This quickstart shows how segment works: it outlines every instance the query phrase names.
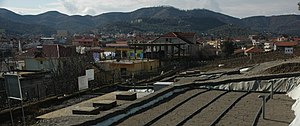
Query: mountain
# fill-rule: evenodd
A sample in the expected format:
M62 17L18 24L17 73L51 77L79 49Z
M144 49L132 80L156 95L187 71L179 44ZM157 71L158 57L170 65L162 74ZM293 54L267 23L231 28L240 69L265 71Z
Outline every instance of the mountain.
M217 27L229 23L235 23L239 22L239 19L211 11L203 9L187 10L180 10L176 8L172 7L152 7L150 8L142 8L132 12L126 13L106 13L95 17L95 21L98 27L101 31L112 32L129 32L133 30L140 31L164 32L173 31L190 31L203 32L209 29Z
M38 24L32 23L31 23L30 19L29 19L24 16L19 15L13 12L9 11L5 9L0 9L0 28L3 29L7 29L5 30L11 33L22 34L30 33L29 34L47 33L56 31L53 28Z
M300 30L296 27L300 25L299 20L300 16L296 15L288 15L267 17L261 16L252 17L241 19L204 9L182 10L168 6L163 6L159 7L142 8L131 12L116 12L106 13L95 16L81 16L77 15L71 16L55 11L51 11L37 15L20 15L5 9L0 9L0 28L5 29L9 32L21 34L53 34L57 30L67 30L71 33L76 33L87 32L94 29L98 29L102 32L110 32L112 33L121 32L125 33L135 31L146 32L144 31L153 32L160 32L162 33L172 31L192 31L200 33L205 32L216 32L214 33L227 32L233 30L232 34L238 33L240 31L246 31L250 33L254 31L261 32L288 33L298 34Z
M282 34L288 33L289 34L300 34L300 28L299 30L300 24L300 16L298 15L282 15L280 16L272 16L268 17L264 16L256 16L242 19L244 26L249 27L253 30L259 31L262 32L270 32Z
M219 27L214 28L207 31L208 34L211 34L215 36L216 37L227 37L231 38L229 37L245 36L249 36L251 34L256 34L257 32L253 30L249 29L251 28L244 27L238 26L240 25L226 24L228 25L223 25Z

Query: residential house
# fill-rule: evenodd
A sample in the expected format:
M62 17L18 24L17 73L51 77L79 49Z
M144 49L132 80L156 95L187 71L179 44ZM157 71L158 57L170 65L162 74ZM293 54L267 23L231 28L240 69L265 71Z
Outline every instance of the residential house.
M41 37L40 41L42 45L54 44L55 42L55 38L53 37Z
M172 55L177 52L180 57L181 53L183 55L191 55L189 56L196 55L199 51L199 46L197 43L197 37L196 33L192 32L169 32L159 37L152 42L151 43L157 44L155 43L162 44L171 44L171 47L171 49L170 50L168 46L162 49L164 51ZM175 45L172 45L173 44L175 44ZM176 44L178 44L177 46ZM174 48L175 47L177 48Z
M108 43L107 42L106 47L103 48L104 52L112 52L116 54L116 57L121 59L125 58L125 59L127 58L128 60L128 56L129 50L130 52L129 46L127 42L127 40L121 39L119 40L118 40L114 43Z
M250 56L252 56L254 54L258 54L264 52L264 50L258 47L254 46L252 47L251 47L247 49L244 51L245 55Z
M125 78L132 77L129 75L133 75L133 74L137 75L142 72L152 72L156 71L159 67L159 61L157 60L122 60L118 61L114 60L103 60L105 61L100 61L100 63L102 67L105 71L111 71L114 77L116 78L120 78L120 77Z
M38 46L35 48L30 49L26 51L27 52L18 57L25 60L25 70L41 70L48 71L57 68L57 66L59 62L60 59L67 57L75 56L77 55L76 50L74 46L66 46L56 44L52 45L48 45Z
M282 35L279 37L275 39L278 41L288 41L289 40L289 36L287 35Z
M98 39L97 40L96 36L92 35L89 36L75 36L73 42L72 40L72 44L75 46L88 47L96 47L100 45Z
M242 56L246 54L245 53L246 48L242 48L234 50L234 55L238 56Z
M274 50L277 51L275 50L284 51L285 54L293 54L294 47L298 46L299 43L296 41L292 41L294 42L274 42Z
M269 52L273 50L273 42L265 42L264 45L264 52Z
M253 46L256 46L261 44L265 42L266 42L267 38L265 36L261 35L249 35L249 39L251 40Z
M207 41L206 43L209 45L214 47L215 48L220 49L221 47L221 41L219 40L216 40L212 41Z

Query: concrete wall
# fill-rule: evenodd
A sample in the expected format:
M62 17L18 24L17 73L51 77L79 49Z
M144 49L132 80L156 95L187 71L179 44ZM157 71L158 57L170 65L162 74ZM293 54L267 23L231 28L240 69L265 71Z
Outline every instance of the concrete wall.
M120 71L121 68L126 68L128 72L137 72L146 71L151 72L153 70L157 69L159 66L159 61L157 60L148 60L150 61L144 60L143 62L141 61L137 61L131 60L133 61L125 61L128 62L132 62L130 63L122 63L122 61L120 62L102 62L101 65L101 67L102 65L104 70L109 71L115 70Z
M54 68L57 68L58 64L58 60L57 59L41 58L29 58L25 59L25 70L50 70Z
M38 77L24 77L20 78L20 82L22 90L22 95L24 99L24 100L28 100L44 98L47 96L52 95L53 91L54 91L54 87L51 79L44 76L40 76ZM1 78L0 81L0 92L3 92L5 96L6 92L5 94L4 82L4 78ZM0 99L6 99L6 97L1 96Z

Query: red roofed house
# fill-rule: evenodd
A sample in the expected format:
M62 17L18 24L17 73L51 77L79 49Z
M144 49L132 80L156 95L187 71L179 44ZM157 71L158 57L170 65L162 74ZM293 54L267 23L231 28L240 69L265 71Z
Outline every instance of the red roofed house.
M23 58L53 58L68 57L72 56L77 55L75 48L75 46L69 46L54 44L50 45L42 45L35 47L37 48L32 48L28 50L23 54L20 56L18 57Z
M300 38L294 38L291 40L298 42L300 42Z
M25 63L25 70L49 70L57 68L57 66L60 60L65 59L67 60L68 57L73 57L78 55L76 52L75 46L66 46L60 45L54 44L56 45L49 45L37 46L37 48L33 48L29 50L25 53L20 56L20 58L24 59Z
M94 47L99 46L99 44L98 39L94 36L75 36L75 37L72 43L74 46L89 47Z
M274 51L278 50L280 51L284 51L286 55L287 54L293 54L294 47L297 46L298 46L299 43L296 41L292 41L294 42L274 42Z
M255 46L251 47L247 49L246 49L244 53L246 54L244 55L250 56L250 59L252 59L252 55L258 54L264 52L264 50L259 48Z
M256 54L264 52L264 50L259 48L255 46L254 46L252 47L251 47L245 50L245 53L246 55L251 54Z
M124 59L122 58L128 59L128 55L127 55L130 50L129 47L127 40L123 39L119 39L121 40L116 40L116 42L114 43L107 43L105 48L102 49L106 52L112 52L116 53L117 56L121 56L119 57L117 57L122 59Z

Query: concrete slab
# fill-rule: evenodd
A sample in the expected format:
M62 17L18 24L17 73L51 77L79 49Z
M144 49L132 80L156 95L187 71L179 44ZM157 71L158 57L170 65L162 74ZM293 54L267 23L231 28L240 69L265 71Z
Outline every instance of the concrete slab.
M39 119L46 119L57 118L64 117L77 116L81 116L83 115L79 115L73 114L72 110L76 108L77 106L82 107L93 107L93 103L96 102L106 100L116 100L117 102L117 106L120 106L124 104L130 103L132 101L124 100L117 100L116 97L117 94L125 93L128 91L116 91L104 95L93 98L71 106L54 111L37 117ZM139 93L141 92L137 93L137 98L140 98L150 94L152 93ZM100 113L106 113L104 112L109 111L111 110L107 110Z
M93 102L93 107L98 107L102 110L108 110L112 108L117 106L117 101L115 100L103 100L99 101Z
M117 100L130 100L130 101L138 99L137 98L137 93L135 92L123 92L116 95L116 97Z
M74 114L89 115L95 115L100 113L100 109L102 108L96 107L77 107L73 109L72 112Z

